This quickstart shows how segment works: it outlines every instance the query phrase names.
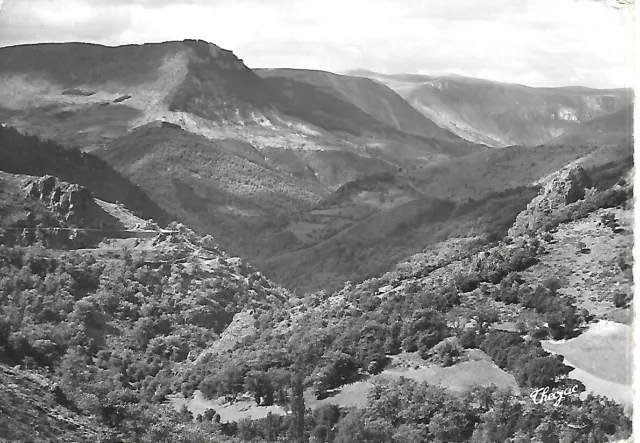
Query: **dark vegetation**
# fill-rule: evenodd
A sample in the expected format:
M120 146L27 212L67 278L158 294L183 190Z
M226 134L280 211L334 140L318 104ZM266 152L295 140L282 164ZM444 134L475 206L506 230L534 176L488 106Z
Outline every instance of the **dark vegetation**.
M280 304L285 294L253 269L240 262L229 263L226 257L211 251L206 239L198 239L186 230L172 241L159 244L152 253L124 248L100 253L53 251L39 245L7 247L0 244L0 359L2 363L39 371L56 381L66 402L82 414L95 416L98 425L112 428L124 438L138 438L142 441L175 441L177 431L165 430L176 423L168 407L160 404L169 393L180 389L173 373L193 352L198 353L210 345L229 323L235 312L264 305L274 307ZM214 261L213 269L203 270L202 256ZM193 255L192 248L201 248L199 255Z
M252 342L246 342L230 356L219 355L206 358L187 374L182 386L185 396L199 388L206 396L237 395L241 384L251 392L270 392L267 397L255 398L259 404L287 404L285 396L273 393L281 390L283 374L305 374L305 384L319 398L330 396L340 385L381 372L388 361L388 356L402 352L418 352L421 357L446 366L455 363L463 353L460 348L480 348L502 368L513 375L523 391L539 387L582 387L581 383L566 378L571 368L565 365L561 356L552 356L541 347L538 339L572 337L593 318L586 310L576 308L574 300L559 293L562 284L552 277L535 289L524 283L517 273L536 263L538 254L543 252L536 238L527 241L505 238L506 242L485 250L484 256L473 263L473 275L462 271L452 274L439 289L430 289L411 279L419 274L407 274L394 271L378 279L370 279L356 286L348 284L333 296L344 300L336 303L324 292L308 294L300 303L289 303L282 312L263 312L255 317L260 332ZM464 291L474 291L484 282L498 285L491 293L495 300L507 304L516 303L527 309L543 315L549 326L531 328L528 338L521 336L526 330L516 333L493 330L491 324L499 321L499 316L478 306L462 315L458 309ZM462 413L469 421L469 429L460 425L454 429L461 434L456 437L435 434L441 423L426 420L437 439L467 440L473 434L472 441L492 441L502 435L502 440L527 441L550 425L539 426L546 420L540 415L532 426L511 424L502 429L495 423L490 431L483 422L489 415L473 418ZM627 429L628 423L614 403L591 396L584 402L572 398L563 413L573 416L589 404L598 404L607 420L616 415L617 430ZM566 434L567 441L581 441L588 438L597 441L605 441L612 427L607 423L608 431L585 427L556 429L555 436ZM345 441L387 441L362 422L348 424L350 429L359 429L358 439ZM393 433L412 425L397 419L391 426ZM387 284L396 289L378 298L379 289ZM370 406L353 414L365 416L371 412ZM470 328L455 327L471 320L476 324ZM434 438L420 433L416 441ZM387 412L383 416L389 419L395 416ZM523 412L533 405L520 406ZM262 383L263 388L257 388L256 379ZM607 202L597 197L595 202ZM456 423L466 423L460 418Z
M495 300L507 303L519 303L522 307L533 310L538 313L543 314L548 326L532 331L533 335L539 338L546 338L548 334L554 339L571 338L579 333L579 325L591 321L592 317L586 310L577 308L574 299L561 295L557 292L561 286L557 279L553 278L548 279L545 283L534 288L522 283L517 274L511 274L501 282L500 289L493 294Z
M131 96L129 95L123 95L113 100L113 103L120 103L131 98Z
M95 92L91 91L84 91L80 89L76 88L73 88L62 91L61 95L69 95L86 96L90 96L95 94Z
M55 252L39 246L0 248L0 342L2 363L44 373L59 385L59 401L82 414L95 416L95 425L118 441L273 441L306 441L311 435L324 442L428 441L493 441L519 437L522 442L538 435L571 435L570 441L605 441L611 435L625 437L631 426L619 406L593 395L582 401L572 398L551 413L551 406L521 402L513 393L482 387L461 396L437 387L405 380L374 385L367 407L355 411L328 405L309 411L304 407L303 387L314 387L317 396L331 395L331 390L345 383L382 370L389 354L417 350L421 356L449 364L456 360L455 346L443 346L446 337L460 336L460 343L469 346L469 336L504 369L513 372L522 388L572 383L564 378L568 370L559 358L549 356L535 340L528 342L517 334L497 332L486 328L495 318L479 310L477 314L478 329L458 331L447 324L461 298L454 285L435 292L413 287L381 299L371 296L380 283L376 279L342 291L347 304L314 312L327 299L323 293L311 294L303 301L288 300L257 272L241 264L229 265L224 257L217 259L220 265L212 276L186 246L207 244L187 231L152 257L135 250L115 251L98 256L81 252ZM171 392L189 393L198 387L208 396L252 394L258 405L280 404L293 412L287 417L271 415L261 420L220 423L213 411L195 419L186 409L176 413L162 403ZM253 308L260 336L231 353L210 355L185 372L187 361L211 345L237 311ZM288 333L278 333L276 327L292 310L309 310L302 325ZM247 277L237 282L231 275L237 273Z
M479 307L468 315L478 323L477 337L470 338L466 330L449 327L450 320L462 321L454 308L461 304L461 289L467 289L469 276L461 272L448 277L448 282L436 290L425 287L412 278L403 277L394 271L379 279L373 278L354 287L348 284L338 294L345 302L335 305L327 303L328 297L323 291L307 295L298 307L301 317L287 334L277 332L280 324L288 322L285 314L269 311L256 316L260 334L250 346L245 342L242 352L227 356L212 356L202 361L190 374L183 385L183 393L188 394L197 387L210 397L239 393L233 386L240 386L244 376L260 371L266 375L265 383L277 389L280 370L291 371L294 365L305 374L307 386L313 387L318 397L324 397L333 389L367 374L378 374L388 362L388 356L402 352L418 352L422 358L444 359L444 355L456 350L454 346L435 347L446 338L456 336L463 342L484 343L487 325L497 320ZM515 248L497 250L475 265L478 269L476 285L481 280L496 284L509 281L506 276L525 269L535 263L539 248L535 240ZM379 288L389 283L399 289L381 297L376 296ZM546 355L538 343L530 345L538 354L526 352L528 360ZM567 373L560 366L551 368L547 377L554 379ZM571 319L574 325L584 320L574 315ZM534 381L545 377L527 373ZM553 302L562 303L560 297L553 297ZM229 386L229 379L239 381ZM226 371L236 374L231 378ZM565 326L568 320L557 326Z
M538 193L538 187L527 185L563 167L567 162L589 155L584 167L592 177L596 192L556 213L547 221L549 230L559 223L582 217L599 207L616 206L629 197L631 190L611 188L632 166L629 147L597 148L586 146L517 147L477 154L411 171L374 174L345 184L318 204L318 208L348 211L361 192L383 193L391 189L415 200L387 210L369 212L364 217L349 221L344 228L327 232L314 245L300 244L295 252L284 252L259 264L270 277L301 293L321 289L336 290L346 281L358 282L384 272L396 263L425 248L452 237L479 236L491 241L505 236L517 215Z
M537 188L521 187L491 194L479 200L469 199L461 202L423 198L370 216L354 223L345 230L318 244L292 253L277 256L262 265L268 276L302 293L323 288L329 291L338 289L347 281L357 283L385 272L395 264L404 260L411 255L452 237L478 236L489 242L504 237L516 216L537 193Z
M44 141L34 136L23 135L13 128L7 127L0 127L0 167L3 171L18 174L41 176L49 174L55 176L64 181L81 185L89 189L95 197L111 202L120 202L135 214L145 219L152 219L161 225L165 225L174 219L147 196L144 191L117 172L102 160L93 155L74 150L68 150L53 141Z
M258 262L260 257L290 247L295 238L278 238L288 224L287 213L308 208L324 192L320 184L296 179L274 167L261 153L248 143L235 140L210 140L175 127L162 125L162 127L141 127L113 142L101 156L113 167L143 189L167 211L173 211L179 218L201 234L212 234L226 251Z
M580 442L585 441L604 442L611 438L629 436L631 423L627 418L620 418L619 411L615 405L603 398L590 395L584 400L554 407L548 404L538 405L521 402L513 392L492 387L475 389L463 395L452 394L442 388L406 379L377 382L369 395L367 407L359 409L343 409L328 405L306 412L302 426L298 424L296 418L271 415L263 419L251 421L245 420L231 426L218 426L227 434L233 434L244 441L273 442L282 440L295 442L312 441L327 443L421 442L430 441L444 442L467 441L478 443L486 443L500 441L525 442L538 440L548 442Z

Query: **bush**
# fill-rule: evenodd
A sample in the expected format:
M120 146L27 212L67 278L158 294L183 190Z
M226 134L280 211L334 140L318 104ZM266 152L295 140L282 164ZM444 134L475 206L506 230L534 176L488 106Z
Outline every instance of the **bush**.
M458 362L463 351L463 349L458 340L457 337L449 337L437 344L432 351L436 360L443 366L450 366Z
M476 289L480 282L480 278L475 274L470 274L468 275L463 275L456 278L456 287L463 293L467 293L472 291Z
M460 335L458 341L460 345L465 349L469 349L478 348L477 331L474 329L465 329Z
M418 351L420 355L423 359L429 358L433 353L434 347L442 341L444 337L443 333L440 331L434 330L430 331L424 332L418 341Z
M613 302L615 306L615 307L622 308L627 307L630 301L628 295L622 292L616 292L613 296Z

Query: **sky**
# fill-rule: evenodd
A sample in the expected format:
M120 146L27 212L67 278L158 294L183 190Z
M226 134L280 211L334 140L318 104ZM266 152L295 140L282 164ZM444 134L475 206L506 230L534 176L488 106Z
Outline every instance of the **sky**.
M0 0L0 46L30 43L80 41L112 45L191 39L202 39L231 50L251 68L278 67L317 69L340 72L352 69L367 69L383 73L456 74L535 86L578 85L601 88L630 86L633 82L634 40L634 6L621 4L632 0L92 0Z

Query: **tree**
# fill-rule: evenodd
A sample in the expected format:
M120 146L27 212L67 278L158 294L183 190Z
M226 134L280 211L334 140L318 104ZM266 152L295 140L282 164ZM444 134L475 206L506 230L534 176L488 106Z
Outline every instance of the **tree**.
M442 410L436 412L429 422L429 430L431 434L435 436L437 440L445 442L456 441L463 441L470 437L473 430L473 424L464 412L456 410Z
M338 423L336 435L334 443L342 443L365 442L367 441L365 428L361 413L358 410L354 409L347 413L347 415Z
M439 343L433 348L432 352L437 360L444 366L450 366L456 363L460 357L462 353L462 348L456 337L450 337L445 339Z
M626 293L620 292L616 292L613 297L613 302L615 306L616 307L621 308L626 307L629 303L629 298Z
M492 309L482 308L477 312L476 319L480 333L484 333L489 329L490 325L499 321L499 313Z
M261 405L269 406L273 404L274 398L274 390L270 380L267 374L261 371L253 370L247 373L244 379L244 386L245 390L252 392L257 405Z
M516 374L519 384L532 387L540 387L555 386L558 377L563 376L569 373L571 368L563 364L561 360L555 357L536 357L527 361L521 367Z
M193 415L191 411L188 408L186 404L185 405L184 403L179 412L180 420L185 423L189 423L193 421Z
M467 275L459 275L456 279L456 287L463 293L467 293L472 291L476 289L480 282L480 277L476 274L469 274Z
M289 432L293 443L306 443L305 432L305 407L304 396L303 379L300 371L296 371L291 380L291 423Z
M443 314L431 309L422 309L414 312L411 320L404 325L401 336L403 348L410 353L418 349L422 355L428 355L432 347L439 342L446 336L447 330L446 320Z
M244 377L246 369L242 368L234 363L228 363L224 365L220 374L220 388L223 393L227 393L232 395L234 400L242 391L244 387Z
M434 331L427 331L423 332L418 341L418 351L422 359L428 359L432 355L434 346L441 342L445 335L440 331L436 330Z
M478 340L477 331L474 329L465 329L459 337L459 344L465 349L472 349L478 347Z

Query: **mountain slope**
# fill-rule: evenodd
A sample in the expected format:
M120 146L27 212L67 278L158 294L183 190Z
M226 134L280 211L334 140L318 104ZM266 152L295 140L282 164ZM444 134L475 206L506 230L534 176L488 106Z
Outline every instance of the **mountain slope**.
M353 151L359 148L393 152L406 145L411 146L403 157L423 162L468 152L474 147L456 138L448 145L440 145L430 140L417 140L354 106L320 89L301 89L302 99L289 97L279 85L258 76L231 52L204 41L185 40L178 42L110 47L77 43L30 45L0 48L0 83L0 118L11 126L85 150L102 147L128 130L158 120L167 121L212 139L234 138L254 144L257 148L272 147L290 148L305 145L309 148ZM333 115L333 111L345 104L352 106L341 114ZM318 104L327 103L327 109L310 107L309 98ZM374 93L388 96L391 91L376 88Z
M0 70L1 97L4 108L10 110L8 123L18 127L28 126L30 130L50 138L66 137L71 130L78 128L82 131L69 145L87 147L101 145L107 140L121 135L126 129L155 120L161 115L177 121L184 112L214 122L226 121L255 123L282 97L272 91L231 52L201 41L187 41L112 47L77 43L30 45L2 48ZM52 122L57 122L58 129L44 127ZM91 129L91 123L102 123Z
M49 442L53 441L84 442L88 440L96 441L106 431L80 414L65 407L56 395L56 385L40 374L16 368L12 368L0 363L0 409L3 413L0 417L0 433L4 441L14 441Z
M12 438L16 441L114 441L166 442L179 441L228 442L235 439L223 436L220 429L199 429L191 415L178 415L165 403L165 398L175 387L177 373L192 363L189 359L216 342L237 311L256 309L281 303L287 294L239 260L225 255L183 229L168 239L161 236L132 242L115 239L97 248L63 251L35 246L8 247L0 244L0 274L4 283L0 298L1 345L0 378L3 382L0 423L3 438ZM30 373L29 368L38 370L37 378ZM21 300L14 308L9 300ZM16 277L25 263L22 277Z
M590 120L617 112L632 102L632 91L627 89L599 90L584 88L533 88L524 86L456 76L386 75L365 71L352 71L351 74L372 78L393 89L419 111L442 127L447 129L468 140L497 147L513 145L538 145L546 143ZM630 133L631 128L625 130Z
M354 105L364 112L396 129L406 133L447 140L454 140L458 139L453 134L437 125L418 112L396 93L384 85L366 78L342 75L321 71L286 69L260 69L255 72L263 78L280 78L293 80L310 84L319 88Z
M229 442L235 439L223 436L220 429L198 429L191 416L177 415L165 402L165 397L177 387L175 378L198 354L216 343L237 312L264 309L283 303L290 295L245 262L221 252L210 237L200 237L182 225L174 223L166 231L150 224L144 229L126 229L121 222L136 218L124 208L107 209L84 188L49 177L34 177L0 172L0 342L0 435L9 441L110 441L171 442L178 441ZM14 227L22 233L17 239L11 234ZM94 241L78 241L85 233ZM39 223L34 230L28 223ZM114 223L104 223L109 216ZM67 217L74 211L78 217Z
M629 105L614 113L602 116L589 121L558 137L551 142L554 144L578 144L601 145L609 145L632 144L633 134L633 106Z
M560 162L578 154L583 165L597 165L588 181L579 166L537 179L545 188L517 218L512 235L489 244L481 235L434 244L379 277L331 291L292 295L242 260L221 252L211 237L202 237L174 222L165 231L150 225L147 230L127 229L133 239L112 234L136 217L125 209L102 204L80 186L53 178L0 173L0 222L38 223L37 235L20 237L20 246L0 238L0 426L1 437L22 441L103 441L236 443L287 440L295 428L303 440L330 435L336 441L389 441L409 435L412 441L546 440L549 435L566 435L569 440L604 442L630 437L631 423L621 405L629 396L617 396L603 381L617 381L622 394L630 392L627 332L602 336L610 324L593 320L628 318L631 283L630 205L633 192L629 165L626 150L566 148ZM345 186L318 208L345 203L404 211L375 213L362 224L384 234L411 235L411 226L402 226L404 213L427 229L445 217L446 229L454 222L506 217L529 197L518 188L482 202L469 201L452 209L461 218L449 217L452 204L423 194L425 188L441 189L413 185L417 170L407 173L385 174ZM193 165L219 166L214 176L222 178L233 159L245 159L244 167L269 169L258 153L238 141L215 144L174 127L163 125L132 132L135 142L117 148L133 174L147 162L159 174L181 150L142 144L135 136L146 131L170 142L178 140ZM513 171L502 171L537 149L511 148L484 154L484 163L503 173L483 191L512 180ZM51 242L62 226L99 229L101 242L87 245ZM601 395L577 395L556 404L531 402L530 394L547 386ZM174 409L175 398L190 404L193 393L200 409ZM390 192L377 204L377 196L391 188L415 199L408 203ZM262 419L240 420L250 408L259 409ZM462 174L480 163L480 155L460 169ZM367 240L367 233L357 230L343 236ZM487 228L511 226L506 220L492 220ZM215 151L208 165L200 155L207 149ZM544 164L520 180L546 172ZM116 225L104 225L102 217L114 217ZM590 358L596 348L606 359ZM523 420L508 420L516 411Z
M546 441L550 434L567 436L568 440L609 442L630 438L630 328L628 324L612 324L602 318L630 315L629 306L614 301L630 295L631 275L627 261L614 266L615 256L622 252L626 261L630 257L629 226L632 198L627 163L617 164L617 184L603 184L595 171L596 192L587 191L588 181L581 180L584 170L571 165L554 176L531 204L550 201L549 211L532 216L546 218L551 229L537 229L524 236L517 234L486 245L476 238L458 239L434 245L383 275L357 284L348 283L336 292L320 291L293 298L281 309L265 313L245 327L251 333L229 353L227 348L207 355L185 374L187 405L193 391L199 407L232 408L220 398L233 392L233 386L226 381L231 374L243 373L258 410L265 404L279 406L275 413L287 414L278 400L262 402L261 388L278 382L283 370L301 371L305 405L311 405L309 416L337 414L344 408L355 408L335 430L348 441L388 441L411 430L416 441ZM536 391L551 387L573 393L558 402L531 402ZM594 251L576 250L573 241L582 234ZM457 437L441 434L445 418L457 417L450 425ZM611 379L621 380L619 391L604 383ZM598 417L606 417L607 430L598 430ZM515 409L526 420L509 421ZM608 359L594 359L593 355L606 352ZM491 386L489 380L500 380L501 387ZM601 278L602 282L590 283L584 278ZM575 284L588 293L580 295ZM626 333L605 334L613 329ZM557 413L563 420L549 418ZM243 409L251 408L245 400Z
M289 213L308 208L329 191L314 178L297 177L272 164L269 159L250 145L236 140L211 140L173 127L150 125L136 129L110 144L106 150L99 152L101 157L143 189L164 208L171 211L202 233L210 233L224 245L225 249L254 258L263 247L269 237L277 234L280 220Z
M486 239L503 237L518 214L534 196L538 188L564 166L576 164L603 174L617 174L608 169L630 167L632 152L628 147L602 147L570 146L560 149L556 146L516 147L475 154L412 171L373 175L346 184L320 202L317 206L293 219L286 228L297 235L302 244L294 251L280 251L259 264L269 276L289 287L304 292L326 288L335 289L348 280L356 282L384 271L415 252L451 237L479 236Z
M147 125L171 127L176 131L158 129L150 132L172 133L174 147L194 145L206 157L209 144L215 152L224 144L226 161L250 165L248 170L231 168L224 180L246 181L240 194L254 203L241 205L246 214L255 209L255 200L274 199L274 194L264 195L264 190L274 185L274 176L289 194L308 194L305 202L316 202L346 182L372 174L425 165L464 155L482 148L456 138L452 141L409 134L379 120L332 91L294 80L290 89L277 78L260 78L230 52L205 42L188 40L180 42L112 47L78 44L27 45L0 49L0 118L21 130L74 147L100 155L126 175L134 171L117 158L130 150L143 158L136 144L150 148L161 143L161 137L135 131ZM196 198L199 178L191 174L188 187L179 185L185 200L197 201L182 213L199 231L204 224L196 220L209 211L216 212L221 194L213 189L210 201ZM157 196L175 194L174 182L157 179L144 190L156 196L156 202L168 208ZM410 118L420 117L388 88L373 88L372 92L404 104L403 115L411 111ZM185 148L185 156L173 155L177 170L199 169L187 163L193 159ZM235 226L235 221L220 223L213 216L208 226ZM299 205L278 201L277 206L297 211ZM236 237L235 233L213 229L214 233L226 238ZM266 172L249 178L251 168ZM109 149L117 150L119 155L109 154ZM156 172L146 168L150 178Z
M206 443L285 440L297 422L304 435L325 435L328 427L342 441L381 441L408 431L422 442L433 438L472 441L479 435L502 436L531 440L552 433L572 436L573 440L605 442L630 436L631 424L622 407L573 368L609 374L612 365L629 366L624 352L610 352L590 368L581 366L593 345L620 349L625 337L597 337L592 315L585 311L587 296L571 297L573 288L549 275L549 266L569 247L566 231L579 236L581 219L589 224L589 247L607 248L606 262L582 259L583 251L562 262L569 267L585 265L590 273L601 272L623 247L630 246L610 222L619 219L628 228L625 205L632 193L628 176L624 181L604 188L569 203L556 206L549 215L561 226L557 233L535 232L485 246L480 239L459 239L436 245L387 273L333 293L323 291L296 297L275 285L249 265L220 251L211 241L178 224L149 238L123 239L111 238L97 246L80 249L45 247L40 244L0 245L0 381L0 429L4 438L33 441L83 441L87 440L156 442L199 441ZM606 396L579 396L557 404L528 402L533 389L550 385L569 389L593 391ZM571 363L544 350L539 339L575 336ZM568 181L575 175L559 175L539 195L553 200L574 188ZM612 268L599 277L611 296L616 281L630 289L629 276ZM174 398L186 397L187 404L195 391L201 418L184 408L173 411ZM237 408L276 412L240 422ZM513 424L504 418L516 410L528 420ZM546 340L545 347L566 353L561 344ZM519 320L518 332L504 332L510 322ZM623 314L628 307L605 308L614 315ZM49 200L28 193L26 198L41 203ZM402 425L388 418L403 415ZM610 302L599 294L602 307ZM445 418L457 417L452 426ZM299 404L308 406L302 416Z
M146 219L150 218L163 225L173 221L174 217L164 210L148 196L145 192L115 171L107 164L91 154L86 154L73 150L67 150L55 143L50 141L45 142L36 137L21 134L13 128L7 127L0 127L0 170L16 174L39 176L49 174L67 182L81 185L87 188L98 198L112 203L121 202L137 215Z

